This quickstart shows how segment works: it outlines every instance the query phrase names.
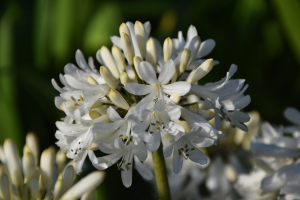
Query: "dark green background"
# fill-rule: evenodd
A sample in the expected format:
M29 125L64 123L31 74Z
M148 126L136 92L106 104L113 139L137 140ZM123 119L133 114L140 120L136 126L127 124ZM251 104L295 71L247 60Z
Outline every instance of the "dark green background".
M5 137L12 137L21 150L25 140L25 135L29 130L37 133L40 139L42 150L56 142L54 135L56 129L55 122L65 115L54 106L54 97L59 94L51 85L51 78L58 80L59 73L63 73L63 66L70 62L75 64L75 51L80 48L86 57L91 56L95 57L96 52L103 44L111 47L110 36L118 34L119 26L122 22L138 20L144 22L149 20L152 26L151 35L163 42L166 37L177 37L177 31L182 30L185 36L190 24L195 25L202 40L213 38L216 42L216 47L209 56L221 62L200 83L217 81L223 77L232 63L238 65L238 70L233 78L244 78L250 86L246 93L250 95L252 100L246 111L257 110L261 113L262 118L276 124L287 124L283 116L283 111L287 106L300 107L300 0L280 0L266 1L260 0L178 1L111 1L47 0L26 1L17 0L2 2L0 6L0 142L3 143ZM107 179L101 189L107 197L133 197L140 199L146 196L150 198L154 197L138 175L134 173L133 187L125 190L121 183L120 174L114 166L109 171Z

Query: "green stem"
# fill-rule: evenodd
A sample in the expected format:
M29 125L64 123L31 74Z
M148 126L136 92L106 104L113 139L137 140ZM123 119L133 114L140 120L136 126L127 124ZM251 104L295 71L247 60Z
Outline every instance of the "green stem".
M165 161L163 154L162 144L160 144L160 146L157 151L153 152L152 153L154 167L155 175L159 197L160 200L171 200L170 190L168 180Z

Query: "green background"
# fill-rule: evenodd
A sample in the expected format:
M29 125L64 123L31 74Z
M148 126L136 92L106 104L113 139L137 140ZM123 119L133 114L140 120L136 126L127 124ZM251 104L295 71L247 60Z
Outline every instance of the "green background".
M96 52L103 44L111 48L110 36L118 35L119 26L122 22L138 20L142 22L150 21L152 26L151 35L163 42L166 37L177 37L178 30L182 30L185 37L189 26L193 24L197 29L202 40L213 38L216 42L216 47L207 58L211 57L221 62L199 83L204 83L217 81L224 77L232 62L238 66L238 72L232 77L245 79L250 86L246 93L251 96L252 101L245 111L256 110L260 112L263 119L278 124L288 124L282 115L284 110L287 106L300 107L300 0L280 0L266 1L260 0L178 1L127 1L40 0L30 1L3 1L0 5L0 144L7 137L12 137L21 151L25 138L25 134L29 131L33 131L39 136L42 150L56 142L54 135L56 129L55 122L65 115L54 106L54 98L59 93L51 86L51 78L58 80L59 73L63 73L63 66L70 62L75 64L75 51L80 48L86 57L91 56L95 57ZM99 197L112 199L121 197L134 199L149 198L157 197L135 172L131 189L125 189L122 185L119 171L113 166L108 172L107 179L98 192Z

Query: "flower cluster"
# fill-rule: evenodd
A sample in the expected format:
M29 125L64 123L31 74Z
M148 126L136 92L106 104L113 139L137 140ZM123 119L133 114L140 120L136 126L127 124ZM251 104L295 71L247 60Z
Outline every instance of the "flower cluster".
M64 153L56 152L54 147L50 147L42 152L40 160L39 158L40 154L38 140L35 134L29 132L26 137L26 143L23 149L24 154L21 160L18 154L18 151L14 143L11 139L6 139L3 146L0 145L0 160L2 163L0 166L0 199L8 200L13 199L43 199L47 200L70 199L95 199L95 188L103 182L105 176L104 172L95 171L83 178L78 183L74 184L76 176L75 171L77 163L72 162L66 163L67 159Z
M162 143L162 137L166 136L170 138L167 144L163 144L165 157L173 156L173 171L178 174L182 168L184 158L203 165L208 162L208 158L199 148L208 147L216 143L218 139L224 135L218 128L220 128L222 119L243 130L248 130L244 123L250 120L249 115L240 111L250 103L250 97L243 94L249 85L244 85L245 80L239 79L235 80L231 79L237 69L237 65L232 65L224 78L217 82L204 85L198 85L198 81L209 73L218 62L211 59L202 59L213 50L215 43L211 38L202 42L194 26L190 26L185 40L181 31L175 39L167 38L162 45L154 38L150 36L151 27L149 21L143 24L137 21L134 25L132 22L122 23L119 29L120 37L116 36L110 37L113 45L111 50L103 45L96 54L96 58L101 65L100 70L96 69L93 58L89 58L87 63L80 49L76 53L76 61L79 68L72 64L67 64L64 69L65 74L59 77L63 87L58 86L56 82L52 79L53 86L60 92L60 96L55 98L55 105L66 114L65 120L55 123L58 129L55 135L58 140L57 144L67 157L78 163L76 172L80 173L83 164L87 155L96 169L103 170L116 163L120 171L124 186L129 187L132 182L132 168L134 163L138 172L146 179L152 179L153 175L151 171L143 162L147 157L147 150L156 151ZM99 150L108 155L98 158L93 151ZM217 129L207 121L215 117Z

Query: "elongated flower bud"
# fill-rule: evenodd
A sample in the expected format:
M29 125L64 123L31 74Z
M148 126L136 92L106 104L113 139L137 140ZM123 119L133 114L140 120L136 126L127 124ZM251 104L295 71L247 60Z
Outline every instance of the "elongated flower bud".
M95 110L90 110L89 113L89 115L91 119L95 119L101 116L101 114Z
M189 60L191 55L191 53L189 49L184 49L181 55L180 65L179 70L180 70L180 74L181 74L185 71Z
M198 81L211 71L211 70L213 67L213 59L208 59L200 65L197 69L192 71L188 77L186 81L192 84Z
M130 108L130 107L127 102L119 92L115 90L111 90L109 93L109 97L112 102L117 106L126 110L129 110Z
M133 68L134 67L128 66L127 65L126 70L127 74L131 82L138 83L138 77L134 71Z
M119 32L121 37L123 32L124 33L127 34L131 39L131 36L130 31L128 27L125 23L122 23L119 28Z
M54 158L55 156L53 151L49 148L45 150L44 150L41 156L41 161L40 166L42 173L42 187L44 188L48 188L50 184L51 180L53 167L54 163Z
M110 51L106 46L102 46L100 50L101 56L106 65L110 70L114 76L115 78L119 79L120 74L118 68L112 55Z
M173 75L171 79L171 83L172 83L176 82L178 75L178 74L176 67Z
M109 87L113 89L116 89L118 85L113 76L110 70L105 66L101 66L100 69L100 73L103 78Z
M64 193L72 186L75 174L74 167L71 165L70 165L64 169L62 176L62 193Z
M39 187L39 183L38 179L33 179L30 183L29 187L30 191L31 198L33 199L37 199L39 194L40 189Z
M36 168L34 167L36 166L35 163L35 159L32 153L28 152L24 154L23 159L23 164L24 174L28 182L29 181L30 181L33 176L34 176Z
M163 46L164 58L164 62L166 62L171 58L173 47L173 42L171 38L169 37L166 39L165 40Z
M131 38L125 33L122 33L121 37L121 41L124 53L126 58L128 62L132 67L133 64L133 59L135 55L134 50L134 49Z
M90 191L94 189L100 185L103 181L105 177L105 172L101 171L97 171L90 173L90 174L83 178L66 192L62 197L61 199L64 200L73 199L77 199L81 197L84 193Z
M63 166L64 166L66 161L67 161L66 153L61 153L59 150L56 154L56 162L58 169L59 172L62 171Z
M20 163L20 160L17 149L14 143L11 139L6 139L4 142L4 147L5 155L7 159L7 165L12 182L16 187L20 187L23 184L22 171Z
M153 67L156 72L157 66L157 55L155 41L154 42L153 38L150 38L147 42L147 47L146 45L147 53L147 57L146 55L147 60Z
M125 63L122 52L121 51L117 46L113 46L112 49L112 54L114 58L115 59L122 70L125 71Z
M123 72L120 77L120 80L123 85L124 85L129 82L130 82L129 78L126 72Z
M53 192L53 200L57 200L61 197L62 193L63 183L62 184L62 179L58 179L55 184Z
M30 149L35 159L35 164L38 165L40 154L38 138L35 133L31 132L29 132L26 136L26 143Z
M134 66L138 76L141 80L143 80L139 72L138 66L139 64L142 60L140 57L136 56L135 58L134 56Z
M146 32L144 26L141 22L137 21L136 22L134 28L135 32L138 45L142 58L145 59L146 57L146 41L147 43Z
M11 195L10 192L11 192L9 179L7 175L4 173L0 173L0 194L1 198L5 200L9 200L11 199Z
M170 99L174 104L178 104L181 98L182 97L175 94L177 93L173 93L170 97Z
M93 85L98 85L98 83L93 77L89 76L88 76L86 80L88 82Z

